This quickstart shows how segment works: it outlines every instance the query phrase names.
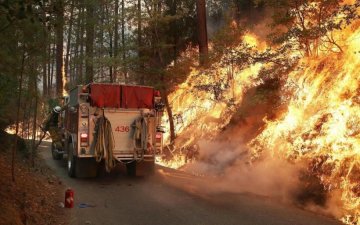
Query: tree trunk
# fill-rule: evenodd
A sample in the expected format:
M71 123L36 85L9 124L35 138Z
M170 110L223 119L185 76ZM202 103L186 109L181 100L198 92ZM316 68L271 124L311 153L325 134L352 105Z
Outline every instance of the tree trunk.
M109 39L109 55L110 59L109 68L109 73L110 83L112 83L115 81L114 76L114 69L113 71L114 65L113 67L114 59L114 37L112 36L116 36L116 31L112 31L114 30L112 28L108 28L107 31L108 31ZM109 6L105 5L105 13L102 13L104 16L102 20L102 24L104 24L105 19L105 15L108 15L107 21L106 22L110 24L112 22L111 19L108 7ZM103 46L103 40L104 34L102 34L100 38L101 40L101 46ZM115 35L112 34L115 32ZM102 31L101 33L103 33ZM116 12L115 13L116 15Z
M48 66L47 71L48 80L47 78L48 85L46 86L48 87L47 92L47 96L50 96L50 90L52 89L51 85L52 77L51 79L52 75L52 67L53 69L52 65L53 67L52 60L53 60L52 55L52 48L51 50L52 41L50 37L49 40L48 44L47 48L48 46L47 63Z
M71 6L70 13L69 24L67 40L66 50L65 65L65 76L69 82L70 80L71 82L71 76L73 76L74 75L70 73L69 64L70 57L71 43L71 37L73 24L73 20L74 4L75 4L74 1L75 0L71 1Z
M22 89L23 77L25 62L25 50L22 57L21 69L20 74L19 85L19 89L17 107L16 122L16 126L14 138L15 138L14 143L14 145L12 149L12 160L11 167L12 181L15 182L15 161L17 148L18 142L19 121L20 113L21 101Z
M102 58L103 57L106 50L104 50L104 26L101 26L97 29L99 34L97 43L98 43L97 55L98 58ZM105 4L105 11L104 8L104 4L101 4L99 8L99 12L98 13L100 16L100 24L110 23L107 20L105 23L105 14L108 14L107 7ZM98 68L100 72L98 75L100 74L99 79L99 81L104 81L105 78L106 80L104 73L104 63L100 63ZM109 39L110 48L112 48L112 35L110 29L108 29L109 33ZM112 73L113 72L109 70L109 72L110 72Z
M56 28L56 93L57 97L58 97L62 96L63 92L63 38L64 18L64 4L63 0L60 0L56 1L56 25L55 30Z
M84 10L83 7L80 7L79 11L79 15L77 21L76 49L75 55L76 61L75 67L76 69L76 78L74 78L74 81L78 83L82 83L83 81L83 35L84 30L82 21L83 21L84 14Z
M111 60L113 61L113 52L114 50L113 45L113 41L112 32L109 32L110 39L109 42L109 55ZM113 70L112 62L110 62L109 69L110 84L111 83L115 82L114 81L114 77Z
M137 7L138 7L137 10L138 28L138 32L137 36L138 40L138 54L139 66L140 80L140 84L143 85L145 84L144 67L144 65L142 57L143 57L142 50L143 46L142 45L142 14L141 10L142 10L141 4L141 0L138 0Z
M37 80L35 76L33 89L34 87L35 102L35 103L33 115L33 119L32 136L32 142L31 147L32 145L31 158L31 164L33 168L35 164L35 141L36 137L37 123L37 112L38 102L37 85Z
M122 14L121 23L121 27L122 45L122 54L123 70L124 82L127 83L127 71L126 54L125 37L125 0L122 0L121 5Z
M205 0L197 0L196 3L197 14L198 32L199 52L199 59L200 65L202 65L206 64L208 57L208 39L207 32L206 13L206 5Z
M176 136L175 131L175 127L173 117L172 109L169 102L168 97L167 89L164 87L161 93L162 93L162 98L164 102L168 116L169 120L170 132L170 142L172 145L175 144L175 140Z
M45 43L45 48L42 50L44 51L42 67L43 79L43 96L46 97L47 97L48 90L47 85L47 48Z
M48 93L48 89L47 72L48 52L48 37L46 24L47 23L43 22L43 35L44 43L43 47L42 64L42 70L43 88L43 97L47 97ZM43 12L43 20L45 21L46 16L45 9Z
M115 59L114 62L115 62L114 65L113 69L114 77L114 81L116 81L117 75L117 61L118 51L119 33L119 0L115 0L115 13L114 30L114 45L113 54Z
M23 124L24 124L26 120L27 122L26 137L27 140L31 139L30 138L30 126L31 110L32 108L31 107L33 102L32 99L30 99L28 112L27 110L25 107L24 112L24 117ZM25 112L27 111L27 115L25 117ZM29 86L29 92L30 90L30 84Z
M88 83L93 82L94 78L94 71L93 64L94 52L93 54L94 46L94 37L95 39L94 33L95 21L94 16L95 7L93 1L87 1L86 6L86 54L85 63L86 83Z
M22 119L19 119L19 121L24 121L21 124L21 132L20 136L23 138L25 138L25 133L24 135L25 129L25 123L27 115L27 102L29 102L25 100L23 104L22 103L21 107L23 110L23 112ZM28 107L31 108L31 107L32 106Z
M177 47L179 38L179 29L177 25L177 20L176 20L171 23L171 30L173 42L173 56L172 60L174 61L174 65L176 65L177 61L178 51ZM170 12L172 16L176 16L177 12L177 2L178 1L174 0L171 3L171 8Z

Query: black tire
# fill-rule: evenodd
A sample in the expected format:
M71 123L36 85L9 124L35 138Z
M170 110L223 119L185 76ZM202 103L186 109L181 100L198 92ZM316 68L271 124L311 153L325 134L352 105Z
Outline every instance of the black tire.
M68 153L67 168L69 177L76 177L76 170L77 158L78 157L74 156L74 150L72 144L73 143L69 143L68 148Z
M74 155L74 149L71 143L69 143L68 150L68 161L67 166L68 170L68 174L70 177L85 178L95 177L97 176L98 164L95 159L96 158L78 158L78 157Z
M151 176L155 171L155 162L154 160L148 161L142 161L137 163L136 168L136 176Z
M136 161L132 161L132 162L126 164L126 167L128 176L136 176L136 169L137 163Z
M51 147L52 157L54 160L58 160L63 159L63 154L61 153L56 152L55 150L55 146L52 142Z
M108 173L106 170L105 166L105 162L103 160L97 163L97 177L103 177L107 175Z
M149 175L151 175L155 174L155 159L154 161L150 161L146 162L148 169L147 167Z
M76 172L76 177L81 178L92 178L97 176L98 168L98 164L95 159L96 158L77 158L76 163L75 174Z

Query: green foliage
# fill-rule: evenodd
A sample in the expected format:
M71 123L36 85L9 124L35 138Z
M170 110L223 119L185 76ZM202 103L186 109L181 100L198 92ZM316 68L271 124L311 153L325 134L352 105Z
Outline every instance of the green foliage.
M37 79L39 72L39 57L42 53L40 50L43 43L41 32L41 26L38 18L40 1L2 1L0 5L0 45L1 43L0 53L0 130L11 124L15 123L16 119L18 92L19 94L19 85L20 75L23 74L23 101L22 102L25 106L35 96L33 91L34 79ZM20 114L24 114L24 107L20 106Z
M294 49L302 51L306 55L316 55L320 47L329 45L332 47L327 47L327 50L337 47L342 52L341 48L331 34L332 31L342 29L353 21L360 18L356 10L360 7L360 1L352 5L344 4L343 1L333 0L281 0L279 1L271 0L266 3L274 9L273 20L273 24L274 31L270 36L274 43L292 42Z
M264 7L266 1L262 0L234 0L234 2L238 9L241 10L245 11L246 10L251 10L256 8L260 8Z
M12 143L13 145L13 141L15 137L16 136L7 133L1 130L0 131L0 141L1 143L0 148L0 152L8 152L11 148ZM22 139L18 137L17 136L18 140L17 152L21 153L21 156L26 157L28 157L30 154L29 149L26 144L26 142Z
M15 120L14 115L15 104L14 104L16 97L16 91L17 80L13 78L15 77L8 76L0 72L0 130L2 130L6 128L6 126L14 122Z

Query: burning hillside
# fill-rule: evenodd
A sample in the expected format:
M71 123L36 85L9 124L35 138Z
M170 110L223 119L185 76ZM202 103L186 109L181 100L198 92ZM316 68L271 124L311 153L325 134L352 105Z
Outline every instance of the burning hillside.
M255 158L261 156L263 151L270 151L274 154L279 154L296 163L305 161L309 163L309 170L318 177L330 196L334 193L340 193L342 204L343 221L350 224L359 224L360 208L360 127L360 79L360 47L359 43L360 31L357 26L347 31L351 33L346 42L346 51L342 54L334 54L313 58L306 58L301 61L302 66L290 74L285 87L294 90L289 103L288 110L282 117L275 121L268 121L264 131L250 143Z
M249 182L254 185L253 190L237 185L232 186L236 189L264 194L264 191L255 191L261 186L273 188L270 192L280 186L287 178L291 178L292 182L286 182L288 189L295 189L294 183L303 182L302 186L315 185L308 182L317 183L324 200L316 203L322 207L324 212L330 213L348 224L360 225L360 52L360 23L358 22L341 31L341 52L337 51L305 57L299 60L294 54L289 53L287 64L275 59L265 62L265 53L275 58L279 56L266 48L265 43L258 41L254 35L246 34L238 47L226 54L206 71L193 70L186 81L170 96L176 127L177 136L173 160L161 162L166 166L179 168L189 161L189 151L191 158L198 155L199 160L187 167L195 173L224 177L241 173L244 177L237 182ZM281 101L284 108L276 113L276 118L263 118L264 124L256 137L244 143L233 141L232 145L225 140L200 145L200 154L196 143L200 140L216 140L223 133L241 104L247 91L264 83L264 74L268 71L286 73L286 77L281 84ZM289 171L280 174L276 180L261 182L261 174L270 175L264 171L273 170L276 174L283 169ZM253 56L240 64L235 57L247 47L249 52ZM293 174L300 176L299 181L293 181ZM251 176L259 176L256 182ZM304 174L312 179L303 179ZM256 54L250 49L257 48ZM229 189L222 186L223 191ZM309 206L309 201L303 204ZM236 139L235 135L230 139ZM236 178L230 178L231 182ZM252 167L254 172L250 172Z

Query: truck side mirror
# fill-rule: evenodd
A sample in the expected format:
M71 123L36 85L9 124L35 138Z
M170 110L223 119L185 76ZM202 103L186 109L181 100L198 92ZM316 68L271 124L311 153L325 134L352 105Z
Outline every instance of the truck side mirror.
M159 103L155 103L155 110L158 111L163 111L163 110L165 106L165 104L161 102L157 102Z

